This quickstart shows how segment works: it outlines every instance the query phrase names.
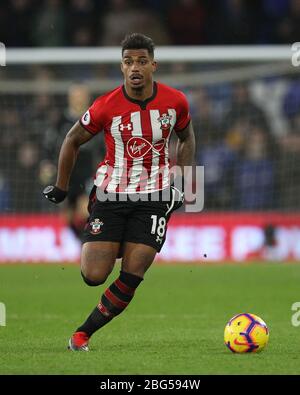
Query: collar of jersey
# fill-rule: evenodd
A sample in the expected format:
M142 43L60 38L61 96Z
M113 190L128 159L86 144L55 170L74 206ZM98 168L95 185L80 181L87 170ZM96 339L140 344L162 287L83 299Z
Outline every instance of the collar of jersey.
M156 97L157 93L157 84L154 80L153 85L153 92L151 96L145 100L140 100L132 98L127 94L124 84L122 87L122 89L123 93L127 100L140 106L141 108L141 109L145 110L148 103L152 101Z

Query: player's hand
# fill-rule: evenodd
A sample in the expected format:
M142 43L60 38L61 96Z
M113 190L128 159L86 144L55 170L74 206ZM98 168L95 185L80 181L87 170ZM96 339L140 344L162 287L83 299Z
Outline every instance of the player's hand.
M171 188L171 203L174 202L174 210L178 209L179 208L183 205L184 201L184 192L185 191L181 190L172 184L170 188Z
M184 201L184 197L183 182L182 185L182 190L181 190L174 185L174 183L173 182L170 186L171 197L170 198L170 202L171 203L167 204L168 211L167 209L167 215L169 215L174 211L181 207L183 205Z
M61 202L65 199L67 195L67 191L62 190L56 186L50 185L43 190L43 194L45 197L45 198L54 203L57 204Z

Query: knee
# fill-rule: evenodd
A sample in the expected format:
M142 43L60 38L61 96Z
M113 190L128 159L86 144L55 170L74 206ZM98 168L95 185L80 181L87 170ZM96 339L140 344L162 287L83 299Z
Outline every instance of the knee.
M84 282L89 286L97 286L102 284L105 283L106 279L109 276L98 273L83 273L83 271L81 271L81 275L83 279Z

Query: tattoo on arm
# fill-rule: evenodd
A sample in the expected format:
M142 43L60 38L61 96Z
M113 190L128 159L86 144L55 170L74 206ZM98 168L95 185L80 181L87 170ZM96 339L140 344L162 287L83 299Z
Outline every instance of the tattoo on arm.
M94 137L94 135L90 133L82 127L80 123L76 122L74 126L70 129L66 136L66 139L70 140L74 145L79 147L81 145L85 143Z

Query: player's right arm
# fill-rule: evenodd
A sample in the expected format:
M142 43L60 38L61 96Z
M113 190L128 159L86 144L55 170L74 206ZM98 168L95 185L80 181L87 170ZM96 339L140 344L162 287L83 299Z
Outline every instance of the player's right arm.
M59 203L63 201L67 195L67 192L69 187L69 183L72 171L75 164L78 152L81 145L89 141L94 135L83 128L79 122L76 122L74 126L70 130L67 134L65 138L61 147L59 156L58 165L57 179L55 185L49 185L44 189L43 193L46 198L54 203Z

